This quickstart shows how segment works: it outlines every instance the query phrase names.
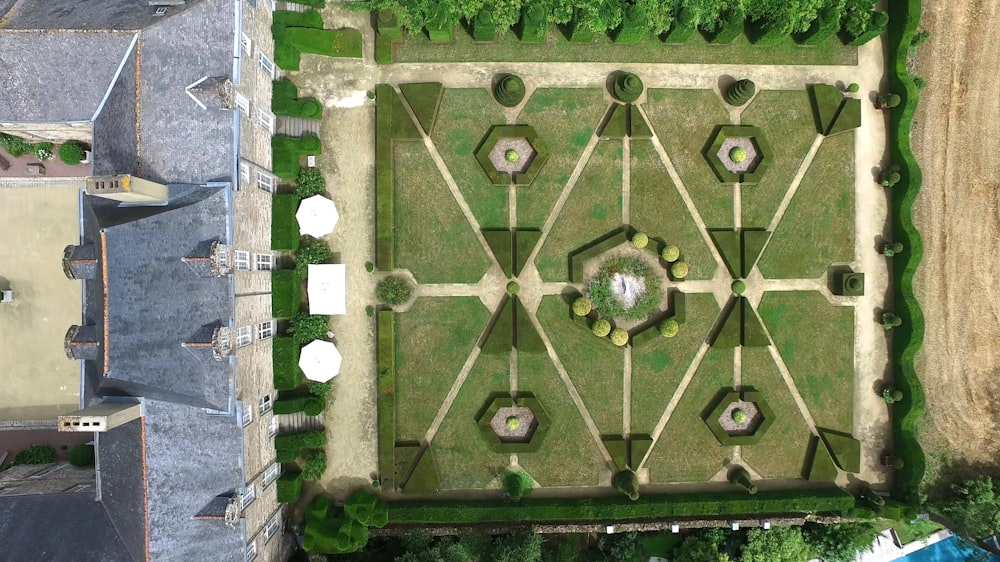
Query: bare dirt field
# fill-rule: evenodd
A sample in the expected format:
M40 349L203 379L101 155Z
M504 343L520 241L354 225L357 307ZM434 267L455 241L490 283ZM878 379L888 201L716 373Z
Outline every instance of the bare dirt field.
M924 2L922 28L930 31L931 37L919 50L916 73L928 82L921 96L912 135L916 156L923 172L923 187L915 208L915 221L924 239L925 255L916 278L917 293L926 317L925 341L916 365L927 394L927 414L921 439L928 456L928 486L973 470L991 472L997 468L996 454L1000 447L1000 384L1000 305L995 287L1000 273L1000 175L1000 140L995 129L1000 119L1000 74L990 71L1000 40L992 30L1000 24L1000 4L994 0L968 0L961 2Z

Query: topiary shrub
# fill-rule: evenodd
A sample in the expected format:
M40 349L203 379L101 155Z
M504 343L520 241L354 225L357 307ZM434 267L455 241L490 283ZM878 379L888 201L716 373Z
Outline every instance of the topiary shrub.
M62 162L68 165L77 165L84 159L84 149L77 141L68 141L60 145L58 152L58 156Z
M626 495L630 500L635 501L639 499L639 483L636 474L631 470L624 470L619 472L614 476L612 484L614 489Z
M900 174L897 170L891 169L889 170L885 170L880 173L880 184L884 187L893 187L902 179Z
M744 162L748 156L746 150L741 147L735 147L729 151L729 155L730 159L735 163L739 164Z
M745 104L752 98L756 91L755 83L748 79L742 79L731 84L726 90L725 97L727 102L734 106L741 106Z
M325 181L319 168L312 167L300 169L296 179L296 194L299 199L303 199L317 195L326 194L326 186Z
M593 304L591 300L585 297L578 297L573 301L572 308L574 315L582 317L588 315L593 309Z
M515 107L520 104L524 97L526 92L523 81L519 76L508 74L500 78L497 82L494 88L493 93L496 100L499 104L505 107Z
M511 295L516 295L519 291L519 284L515 281L511 281L507 283L506 288L507 293Z
M325 241L310 238L302 245L296 253L295 266L296 274L301 278L306 278L308 273L308 266L311 264L325 264L331 262L333 258L333 251Z
M412 289L408 283L404 278L397 276L387 276L378 282L376 286L376 296L379 301L390 306L396 306L406 302L412 297Z
M902 243L898 242L893 243L887 241L882 244L881 252L884 256L888 257L892 257L899 253L903 251L904 247Z
M632 237L631 242L634 247L638 249L642 249L647 247L649 240L648 235L643 232L636 232Z
M741 280L734 280L731 285L732 292L737 295L741 295L745 292L746 288L745 282Z
M520 160L520 155L516 150L512 149L508 149L505 153L504 157L506 161L511 163L515 163Z
M307 387L311 395L324 399L332 393L333 387L333 380L325 382L307 381Z
M532 490L533 486L532 480L528 474L522 470L507 470L502 477L501 482L501 487L504 494L512 501L517 502Z
M902 323L902 319L897 315L891 312L884 312L882 316L882 321L884 329L887 331L900 326Z
M671 263L677 261L680 256L680 250L677 246L673 245L668 245L663 248L661 253L661 257L666 261Z
M95 461L95 455L94 446L87 444L78 444L69 450L68 459L71 465L78 467L85 467L94 465Z
M628 332L621 328L616 328L610 332L610 339L613 344L619 347L625 346L629 340Z
M637 75L626 72L620 75L615 79L612 90L614 98L624 103L633 103L640 97L644 89L643 81Z
M852 83L847 87L847 91L850 93L858 93L860 88L859 84L857 83Z
M661 336L668 338L675 337L679 331L679 323L673 318L668 318L660 323L658 326L658 330Z
M903 393L898 389L891 385L887 385L887 386L883 388L881 394L884 401L888 404L892 404L901 401L903 398Z
M305 458L305 462L302 475L305 480L312 481L317 481L321 479L327 468L327 458L324 450L316 450L309 453Z
M749 494L753 495L758 492L758 488L754 485L748 472L741 467L733 471L729 478L730 483L746 490Z
M486 9L482 9L477 13L472 22L472 32L474 41L487 42L494 41L496 37L497 28L490 10Z
M880 109L886 109L893 108L899 105L901 101L900 95L893 93L879 95L877 98L877 107Z
M299 345L304 345L314 340L325 338L329 330L329 316L321 315L311 315L306 312L301 312L291 320L288 332Z
M671 266L671 276L675 279L680 280L685 279L689 272L689 268L686 262L678 261Z
M745 411L737 408L733 410L731 415L733 422L738 424L742 424L746 423L747 419L747 415Z
M595 321L592 327L592 333L596 336L602 338L608 336L612 329L609 321L602 318Z
M39 444L32 444L18 453L12 460L11 465L20 465L47 464L56 462L58 457L55 448L49 445Z
M277 497L277 501L281 503L294 504L300 499L303 487L303 477L301 472L289 472L281 475L277 481L277 486L276 491Z

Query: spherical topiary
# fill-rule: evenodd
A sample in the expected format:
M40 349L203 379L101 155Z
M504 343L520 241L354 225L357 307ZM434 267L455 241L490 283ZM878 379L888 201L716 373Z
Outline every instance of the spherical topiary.
M505 424L509 430L514 431L520 427L521 421L518 417L514 416L510 416L506 419Z
M747 157L747 153L745 149L741 147L735 147L729 151L729 156L733 163L744 163Z
M573 313L577 316L587 316L592 311L593 307L592 301L585 297L579 297L574 300L572 307Z
M643 232L636 232L632 237L631 242L635 248L641 249L645 248L648 244L648 235Z
M893 108L897 106L901 103L901 98L898 94L892 93L882 95L877 98L879 103L879 108Z
M605 319L601 318L594 322L592 328L592 332L595 336L600 337L606 337L611 331L611 325L609 321Z
M70 449L68 456L68 460L73 466L84 467L94 465L95 461L95 454L93 445L83 444L79 444Z
M731 285L732 292L737 295L741 295L746 290L746 286L744 281L740 280L734 280Z
M514 107L520 104L525 95L525 87L522 79L515 75L508 74L499 79L494 89L494 96L497 102L506 107Z
M313 397L305 400L303 404L303 412L308 416L316 416L322 413L325 404L323 399L318 397Z
M689 268L686 262L678 261L671 266L671 274L673 278L678 279L685 279L689 272Z
M898 183L901 179L900 172L893 170L881 173L881 184L886 187L892 187Z
M883 400L888 404L892 404L898 402L903 399L903 394L901 391L890 385L883 388L882 393Z
M376 290L376 296L380 302L393 306L404 303L409 300L412 294L412 289L404 278L396 276L388 276L377 283Z
M677 335L679 331L679 324L674 318L670 318L661 322L658 327L659 333L664 337L671 338Z
M858 92L860 88L858 83L852 83L848 86L847 91L850 93L856 93Z
M314 99L307 99L302 102L301 108L303 116L310 118L318 119L322 117L322 104L318 101Z
M508 149L504 155L505 160L510 163L514 163L518 162L520 158L519 154L516 150L512 149Z
M634 74L630 73L623 73L614 81L612 95L618 100L624 103L633 103L640 97L643 91L644 87L642 80Z
M673 245L668 245L661 251L661 256L665 261L670 262L674 262L678 260L680 256L680 250L677 246Z
M509 281L506 286L506 290L509 294L514 295L518 294L519 290L519 284L515 281Z
M610 333L610 338L613 344L620 347L626 345L629 339L628 332L621 328L616 328Z
M75 141L68 141L59 146L58 155L62 162L68 165L77 165L83 160L84 154L83 147Z
M727 102L735 106L741 106L745 104L752 98L756 90L755 83L748 79L743 79L733 83L727 88L725 97Z
M745 411L737 408L733 410L731 416L733 421L738 424L742 424L746 423L747 419L747 415Z

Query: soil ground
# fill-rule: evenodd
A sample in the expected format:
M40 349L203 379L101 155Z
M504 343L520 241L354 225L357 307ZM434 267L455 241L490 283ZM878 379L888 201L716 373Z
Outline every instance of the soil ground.
M1000 388L995 383L1000 370L1000 302L996 298L995 284L1000 270L1000 205L1000 178L1000 140L994 130L1000 116L996 95L1000 88L1000 74L982 71L983 65L1000 46L1000 39L992 31L1000 22L1000 4L992 0L970 0L959 3L928 2L924 4L922 28L931 32L930 38L919 50L916 69L928 84L921 92L912 135L916 157L923 174L923 187L915 205L914 219L924 241L924 257L916 277L917 295L927 321L924 341L916 366L926 392L927 414L921 439L928 457L927 485L955 475L996 466L996 452L1000 445L997 419L1000 412Z

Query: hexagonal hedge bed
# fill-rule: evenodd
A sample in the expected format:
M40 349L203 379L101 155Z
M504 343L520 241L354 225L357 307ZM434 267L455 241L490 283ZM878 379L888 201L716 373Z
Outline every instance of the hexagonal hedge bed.
M702 419L719 442L724 446L751 445L757 443L767 431L774 421L774 413L766 402L761 392L753 391L737 391L733 389L723 389L723 393L712 410ZM718 419L732 402L739 400L753 402L761 413L763 419L752 435L737 436L731 435L719 424Z
M539 450L550 425L549 417L538 399L531 393L519 392L516 399L505 393L495 393L491 395L477 415L475 419L481 434L491 448L496 452L505 454L516 453L531 453ZM522 407L530 409L534 415L537 425L527 442L503 442L493 429L491 425L491 421L500 409L506 407Z
M538 139L537 134L533 128L527 125L494 125L488 132L475 151L475 157L493 185L506 186L512 182L517 185L527 185L532 182L548 158L548 151ZM489 155L499 140L505 138L525 138L536 152L535 156L524 172L516 174L509 174L498 171L490 160Z
M718 127L714 133L710 144L704 155L719 181L723 183L733 183L756 184L767 169L774 155L760 128L744 125L724 125ZM752 171L741 173L735 173L728 170L717 154L725 141L730 138L750 138L760 156L760 160Z

